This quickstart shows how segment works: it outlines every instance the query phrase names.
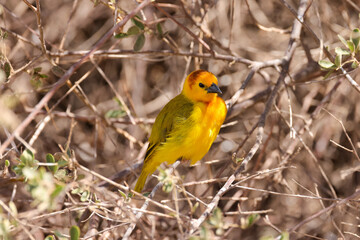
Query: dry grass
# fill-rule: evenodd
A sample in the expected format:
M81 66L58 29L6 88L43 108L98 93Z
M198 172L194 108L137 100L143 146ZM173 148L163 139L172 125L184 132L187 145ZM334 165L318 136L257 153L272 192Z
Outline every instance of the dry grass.
M68 236L71 226L78 225L83 239L208 239L273 239L281 235L293 239L360 239L360 191L359 126L360 120L359 70L344 64L344 70L351 73L346 76L341 70L335 71L326 80L317 62L335 55L334 48L342 45L337 34L349 40L352 29L359 27L359 7L356 0L330 1L300 1L307 4L302 10L298 1L273 0L213 1L158 1L154 3L119 0L116 6L109 1L54 1L0 0L1 26L0 55L0 162L2 173L0 195L0 239L42 239L53 234L58 239ZM147 141L154 118L167 101L179 93L184 76L198 68L209 70L217 76L230 108L225 124L208 154L194 166L180 165L165 179L177 184L168 194L159 189L147 197L137 194L129 198L129 187L133 189L146 148ZM114 39L113 33L125 32L135 24L128 19L137 14L145 28L145 42L140 51L134 51L133 47L138 35ZM33 151L38 162L21 169L15 174L13 167L19 166L19 157L26 149ZM68 164L52 172L45 165L48 152ZM159 180L151 176L145 187L150 193ZM303 11L305 22L300 24L293 15L302 16ZM59 193L49 197L58 188Z

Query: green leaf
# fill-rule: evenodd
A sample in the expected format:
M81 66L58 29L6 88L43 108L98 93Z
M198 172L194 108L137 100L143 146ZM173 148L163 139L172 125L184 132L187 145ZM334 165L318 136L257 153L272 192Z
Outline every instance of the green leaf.
M64 188L64 186L60 185L57 184L54 190L51 194L51 196L50 194L51 198L55 198L56 197L61 193Z
M120 190L118 190L119 194L125 199L127 199L127 195L123 192Z
M88 200L90 198L90 194L89 191L85 190L87 191L84 191L81 195L80 201L84 202Z
M56 240L54 236L55 235L49 235L45 237L44 240Z
M336 69L336 65L333 63L329 61L325 60L320 60L318 63L320 66L321 67L328 70L329 69Z
M58 167L63 167L68 165L68 161L64 159L60 159L57 163L58 163Z
M114 36L116 38L124 38L130 36L126 33L119 33Z
M324 76L323 80L327 79L335 70L336 69L332 69Z
M45 79L48 78L48 75L44 74L39 74L41 73L38 74L39 78Z
M353 43L355 48L354 48L356 51L359 45L360 37L360 30L357 28L353 30L351 34L351 38L350 38Z
M56 163L55 160L54 156L51 154L49 152L46 156L46 162L49 163ZM55 166L48 166L48 169L54 173L56 173L58 169L58 165L53 165Z
M339 67L341 66L342 56L343 55L336 55L335 60L335 64L338 68Z
M140 51L143 47L145 43L145 36L144 34L140 34L137 39L133 47L134 51Z
M6 78L9 78L11 70L10 64L7 62L4 64L4 69L6 76Z
M204 226L203 225L200 229L200 238L201 240L206 239L210 239L211 235L209 229Z
M250 216L249 214L248 221L250 227L254 222L258 220L260 216L258 215L260 214L251 214Z
M354 69L358 67L359 65L357 61L353 61L351 67Z
M196 210L199 206L199 202L196 202L192 208L191 211L193 213L195 213Z
M246 218L242 218L241 221L241 227L242 229L246 229L252 226L256 221L260 219L260 215L258 214L252 214L250 215Z
M56 229L54 233L56 234L54 235L61 239L66 237L64 236L66 235L64 235L60 232L57 230Z
M140 33L140 31L139 27L135 26L133 26L129 28L127 32L128 37L129 36L132 35L136 35Z
M51 69L51 71L55 76L60 78L65 72L63 69L58 66L53 66Z
M159 22L156 26L158 34L158 35L160 38L163 37L163 31L160 23Z
M54 176L57 180L65 182L69 179L68 175L68 171L65 169L60 169L55 172L57 173L54 173Z
M335 53L339 55L350 55L351 53L350 52L339 47L336 47L335 49Z
M241 162L245 159L242 157L238 158L236 158L235 162L236 160L236 164L242 163Z
M17 208L14 202L12 201L10 201L9 204L9 208L11 209L12 215L17 216L18 213Z
M73 240L79 240L80 236L80 231L79 227L74 225L74 227L73 225L70 229L70 239Z
M348 47L347 42L341 35L337 35L338 37L345 47Z
M347 43L348 47L350 51L350 52L354 52L355 50L355 46L353 42L348 40Z
M42 67L37 67L33 69L34 73L39 73L42 69Z
M81 181L79 180L85 179L85 175L83 174L78 174L76 180L77 181Z
M29 166L32 162L33 163L34 158L34 154L29 150L27 149L21 154L20 159L25 165L25 166Z
M139 19L141 18L139 16L135 16L135 17L130 20L136 25L136 26L142 30L144 30L145 27L143 23L138 20Z
M122 117L126 115L126 112L123 110L109 110L105 115L106 118L117 118Z
M72 190L71 189L71 194L77 194L81 193L81 188L77 188L79 187L75 188Z
M10 161L9 160L5 160L5 167L9 167L10 165Z
M289 240L290 238L289 237L289 233L287 232L282 232L281 235L280 240Z

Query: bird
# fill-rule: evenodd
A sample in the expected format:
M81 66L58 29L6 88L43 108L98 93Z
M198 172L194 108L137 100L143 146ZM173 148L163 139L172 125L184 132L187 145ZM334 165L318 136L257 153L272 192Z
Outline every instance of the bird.
M218 95L222 93L218 86L218 80L211 72L204 70L195 70L186 77L181 93L172 99L165 105L156 118L149 139L149 144L144 159L142 170L134 189L137 192L141 192L145 184L147 177L151 174L164 162L168 164L174 164L177 160L186 161L190 161L191 166L202 159L209 150L212 144L216 138L227 114L227 109L225 101Z

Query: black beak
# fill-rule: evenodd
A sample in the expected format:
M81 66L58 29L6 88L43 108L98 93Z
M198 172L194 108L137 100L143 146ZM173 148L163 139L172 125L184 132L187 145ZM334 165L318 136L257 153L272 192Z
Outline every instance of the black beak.
M215 93L222 94L221 90L219 89L218 85L214 84L216 83L211 83L213 84L208 88L207 89L207 93Z

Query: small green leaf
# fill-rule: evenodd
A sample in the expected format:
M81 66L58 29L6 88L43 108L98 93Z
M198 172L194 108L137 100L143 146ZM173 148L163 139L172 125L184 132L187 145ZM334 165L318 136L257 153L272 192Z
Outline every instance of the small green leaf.
M359 45L360 37L360 30L357 28L353 30L351 36L351 41L352 41L354 45L354 48L356 51Z
M242 229L246 229L252 226L256 221L260 219L260 215L258 214L252 214L250 215L246 218L241 218L241 227Z
M241 163L244 159L243 157L239 157L241 158L236 158L236 162L237 164Z
M170 193L172 190L174 186L174 183L171 181L165 181L163 184L162 190L166 193Z
M60 232L57 230L56 229L54 233L55 235L56 236L61 239L65 237L65 235L64 235Z
M10 165L10 161L9 160L5 160L5 167L9 167Z
M88 201L89 197L90 199L90 195L89 191L85 190L87 191L84 191L81 195L80 201L84 202Z
M119 194L125 199L127 199L127 195L123 192L120 190L118 190Z
M63 69L58 66L53 66L51 69L51 71L55 76L60 78L65 72Z
M55 198L56 197L61 193L64 188L64 186L60 185L57 184L54 190L51 194L51 196L50 194L51 198Z
M126 33L119 33L114 36L116 38L124 38L130 36Z
M324 77L323 80L327 79L335 70L336 69L332 69L328 72L327 73Z
M140 31L139 27L135 26L133 26L129 28L127 32L128 37L129 36L132 35L136 35L140 33Z
M145 36L144 34L140 34L137 39L133 47L134 51L140 51L143 47L145 43Z
M337 35L338 37L345 47L348 47L347 42L341 35Z
M57 180L65 182L69 179L68 175L68 171L65 169L61 169L57 170L54 174L54 176Z
M289 240L290 238L289 237L289 233L287 232L282 232L281 235L280 240Z
M160 23L159 22L156 26L159 38L160 37L164 36L163 35L163 31Z
M351 67L354 69L358 67L359 65L357 61L353 61Z
M38 74L39 78L45 79L48 78L48 75L44 74L39 74L41 73Z
M258 215L260 214L251 214L250 216L249 214L248 220L249 226L253 224L254 222L258 220L260 216Z
M320 60L318 63L320 66L321 67L328 70L329 69L335 69L336 67L337 66L333 63L329 61L325 60Z
M350 55L351 53L350 52L339 47L336 47L335 49L335 53L339 55Z
M12 215L17 216L18 213L17 208L14 202L12 201L10 201L9 204L9 208L11 209Z
M77 194L81 192L81 189L79 188L73 188L75 189L71 190L71 194Z
M126 115L126 112L123 110L109 110L105 115L106 118L117 118L122 117Z
M196 202L192 208L191 211L193 214L199 206L199 202Z
M34 73L38 73L43 69L41 67L37 67L33 69Z
M335 60L335 64L338 68L339 67L341 66L342 56L343 55L336 55Z
M139 21L140 19L140 17L139 16L136 16L130 20L136 25L136 26L142 30L144 30L145 27L143 23Z
M142 194L143 196L148 197L149 196L151 192L146 192Z
M68 165L68 161L64 159L60 159L57 163L58 163L58 167L63 167Z
M55 235L49 235L45 237L44 240L56 240L54 236Z
M355 46L353 42L348 40L347 43L348 47L350 51L350 52L354 52L355 50Z
M80 236L80 231L79 227L74 225L74 227L73 225L70 229L70 239L73 240L79 240Z
M10 64L7 62L4 64L4 69L6 76L6 78L9 78L11 70Z
M46 162L49 163L56 163L55 160L54 156L51 154L49 152L46 156ZM58 169L58 165L53 165L55 166L48 166L48 169L54 173L56 173Z
M209 239L211 238L211 234L209 229L204 226L203 225L200 229L200 238L201 240L204 239Z
M85 175L83 174L78 174L77 177L76 181L81 181L79 180L85 179Z
M34 159L34 154L29 150L27 149L21 154L20 159L26 166L28 166L32 163Z

